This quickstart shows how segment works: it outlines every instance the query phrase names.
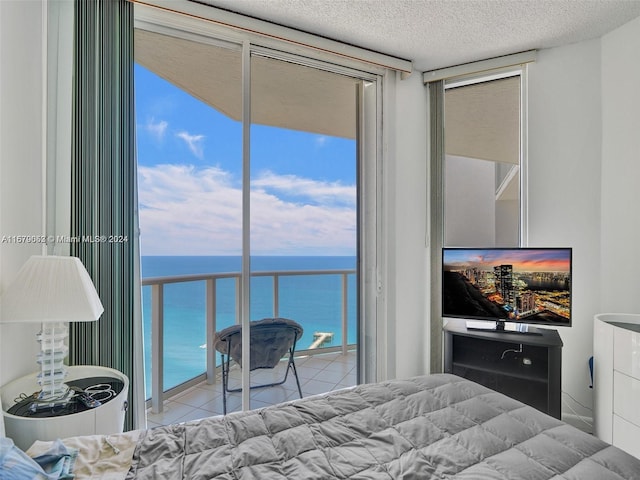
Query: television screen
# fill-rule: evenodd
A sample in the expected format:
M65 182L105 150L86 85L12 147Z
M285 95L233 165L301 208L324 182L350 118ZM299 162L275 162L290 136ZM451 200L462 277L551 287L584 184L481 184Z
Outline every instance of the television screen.
M443 248L442 265L442 316L449 317L559 326L571 326L571 288L572 248Z

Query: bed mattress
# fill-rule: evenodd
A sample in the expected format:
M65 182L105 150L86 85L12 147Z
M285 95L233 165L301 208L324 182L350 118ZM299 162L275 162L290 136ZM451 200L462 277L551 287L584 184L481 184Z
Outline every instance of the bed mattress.
M542 412L480 385L453 375L441 374L365 385L261 409L157 428L142 432L127 479L290 479L294 480L331 479L543 479L600 480L640 479L640 460Z

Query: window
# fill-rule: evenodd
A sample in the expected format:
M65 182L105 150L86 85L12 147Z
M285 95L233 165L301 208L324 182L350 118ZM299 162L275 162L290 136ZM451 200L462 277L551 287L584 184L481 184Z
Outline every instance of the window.
M445 157L443 170L444 220L443 242L445 246L516 246L520 244L521 156L521 72L514 72L505 77L463 83L459 81L446 83L444 97L444 118Z
M302 255L320 251L334 257L351 257L354 274L349 280L349 342L364 338L369 346L357 355L363 368L358 377L371 379L376 370L375 347L375 281L364 279L364 272L376 272L376 227L378 223L377 191L372 188L380 160L378 152L380 129L377 82L380 76L255 46L239 38L203 34L204 28L170 28L140 21L136 33L136 61L161 82L167 82L180 89L184 103L168 107L176 109L195 101L207 106L201 116L192 115L187 119L196 127L170 130L171 126L165 119L138 111L138 126L152 134L169 133L164 139L181 145L192 163L177 170L165 169L163 178L175 183L178 174L189 173L181 184L187 193L207 181L202 162L214 162L208 168L224 174L230 194L224 198L205 195L184 201L183 215L174 216L169 232L174 234L173 246L179 250L177 227L189 224L192 217L201 218L200 226L189 231L200 236L205 229L210 232L209 242L230 240L220 252L235 256L239 260L232 270L243 272L230 293L222 298L219 290L212 296L215 310L232 297L231 307L236 313L226 320L245 324L271 312L285 316L290 303L282 291L305 280L281 280L273 289L284 296L281 302L270 295L255 295L265 285L265 278L254 278L259 262L258 256L282 253ZM223 160L207 159L205 138L216 134L209 130L221 115L228 124L229 133L215 136L225 154L233 157L235 167L220 171ZM306 243L294 240L294 234L305 225L287 214L286 208L308 211L307 220L321 203L323 212L307 228ZM144 214L156 219L159 209L144 203L148 190L141 189L141 242L144 257L145 236L159 234L158 224L145 226ZM214 232L220 208L233 220L223 232ZM164 295L185 299L180 286L171 286ZM173 352L168 340L163 343L166 370ZM295 150L293 144L312 140L305 151ZM313 148L328 150L340 146L324 156L313 153ZM326 229L326 225L341 225L340 235ZM178 188L169 188L170 195L185 197ZM178 305L182 319L190 306ZM304 170L317 172L313 178L304 178ZM202 214L203 202L215 204L206 206L209 216ZM197 329L202 336L206 328L201 320ZM245 390L243 405L249 408L249 396ZM186 380L178 378L166 383L171 386ZM188 361L205 354L193 351ZM242 377L242 384L246 391L250 379ZM316 327L304 326L312 337ZM280 208L269 215L268 207ZM157 305L150 297L146 305ZM279 158L266 150L278 151ZM317 313L312 306L306 308L313 314ZM152 387L154 396L163 396ZM144 173L155 174L150 167ZM356 325L356 317L365 319ZM368 143L359 142L364 135ZM338 339L344 334L335 332Z
M429 86L431 162L430 204L431 254L431 367L433 372L442 371L442 359L441 264L442 246L490 247L526 245L526 148L526 98L525 65L535 59L535 52L524 53L426 73L422 77ZM491 73L478 74L478 69L489 67Z

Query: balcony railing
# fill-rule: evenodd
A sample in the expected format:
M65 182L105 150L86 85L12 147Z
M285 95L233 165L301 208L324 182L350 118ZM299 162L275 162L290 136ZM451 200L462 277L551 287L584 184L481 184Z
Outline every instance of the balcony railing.
M151 286L151 399L147 401L155 414L163 411L163 401L194 385L205 381L210 384L215 384L217 370L215 349L211 348L213 344L213 338L217 330L216 307L216 299L218 281L224 279L235 279L235 321L240 324L241 286L241 273L214 273L146 278L142 280L142 286ZM185 282L205 282L205 311L206 333L206 372L164 391L164 289L166 285ZM252 273L251 277L272 277L272 293L273 317L279 317L280 303L280 277L303 276L336 275L341 277L341 319L342 341L340 346L317 348L313 347L305 350L297 350L297 355L309 355L341 351L346 355L348 349L353 346L348 343L348 276L357 273L352 269L336 269L332 270L261 271Z

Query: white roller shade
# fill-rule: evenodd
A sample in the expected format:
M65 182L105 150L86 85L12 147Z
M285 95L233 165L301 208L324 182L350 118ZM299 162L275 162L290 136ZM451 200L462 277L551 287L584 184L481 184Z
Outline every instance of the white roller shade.
M520 156L520 133L521 129L520 98L520 75L506 78L445 90L445 154L519 165Z

